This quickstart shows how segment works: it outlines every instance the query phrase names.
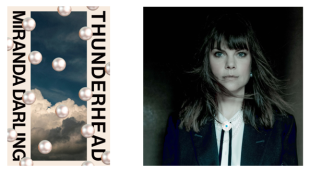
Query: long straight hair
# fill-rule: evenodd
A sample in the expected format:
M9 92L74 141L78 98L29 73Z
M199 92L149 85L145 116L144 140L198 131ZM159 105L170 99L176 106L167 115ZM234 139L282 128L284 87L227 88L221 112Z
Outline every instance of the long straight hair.
M196 63L190 72L194 81L196 82L192 83L192 92L188 94L182 105L179 115L181 121L179 127L181 128L185 127L188 132L192 128L196 133L208 121L213 120L218 112L218 106L216 98L217 93L227 96L236 97L217 81L211 70L209 58L210 51L215 47L221 47L222 43L226 44L229 49L246 49L250 52L252 59L251 70L252 76L245 87L245 93L242 107L243 111L243 116L244 122L252 125L257 131L260 125L266 128L272 128L275 114L286 116L291 109L287 102L285 102L281 95L281 81L274 76L271 68L262 51L261 47L250 23L238 14L226 14L216 18L209 17L207 26L204 31L205 34L195 56Z

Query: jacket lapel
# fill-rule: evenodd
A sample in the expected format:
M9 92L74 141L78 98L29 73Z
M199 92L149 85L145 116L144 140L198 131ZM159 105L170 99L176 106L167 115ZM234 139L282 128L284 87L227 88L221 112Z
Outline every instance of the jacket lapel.
M244 126L244 130L242 146L241 159L241 165L260 165L260 164L262 160L262 156L264 153L264 148L267 141L267 132L263 130L265 129L260 129L260 132L259 132L253 127L249 124L245 124Z
M193 144L196 153L196 158L200 166L201 165L219 165L219 160L218 149L216 139L216 135L214 123L213 121L209 121L198 133L191 131L191 136ZM260 129L260 133L253 127L249 124L245 124L244 127L241 156L241 165L260 165L264 152L264 148L269 136L268 131L264 130L265 129Z
M216 134L214 125L214 121L210 121L197 133L191 131L191 136L195 150L196 158L200 166L201 165L219 165L218 156L218 151L216 139Z

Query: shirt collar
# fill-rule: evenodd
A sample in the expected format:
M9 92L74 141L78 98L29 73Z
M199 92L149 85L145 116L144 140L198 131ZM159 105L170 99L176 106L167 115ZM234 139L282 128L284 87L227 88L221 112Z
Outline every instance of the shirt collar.
M238 119L239 117L243 116L243 112L244 111L240 110L238 112L237 111L235 115L234 113L234 115L230 120L226 119L219 111L218 118L219 122L224 123L222 122L228 121L234 124Z

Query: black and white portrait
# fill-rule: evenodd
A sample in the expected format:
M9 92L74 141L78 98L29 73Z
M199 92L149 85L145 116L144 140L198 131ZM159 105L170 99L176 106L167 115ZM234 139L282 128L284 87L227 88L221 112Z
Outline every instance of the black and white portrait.
M303 37L303 7L145 7L143 13L143 77L144 81L143 98L143 137L144 165L207 165L230 166L303 165Z

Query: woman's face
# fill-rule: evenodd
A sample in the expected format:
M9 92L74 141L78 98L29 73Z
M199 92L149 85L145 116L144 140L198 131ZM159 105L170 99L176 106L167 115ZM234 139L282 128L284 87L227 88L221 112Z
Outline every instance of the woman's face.
M251 67L251 56L250 52L245 49L229 49L226 45L222 43L220 50L215 47L209 54L211 69L217 80L227 89L232 93L237 94L244 93L245 86L248 82L250 77Z

